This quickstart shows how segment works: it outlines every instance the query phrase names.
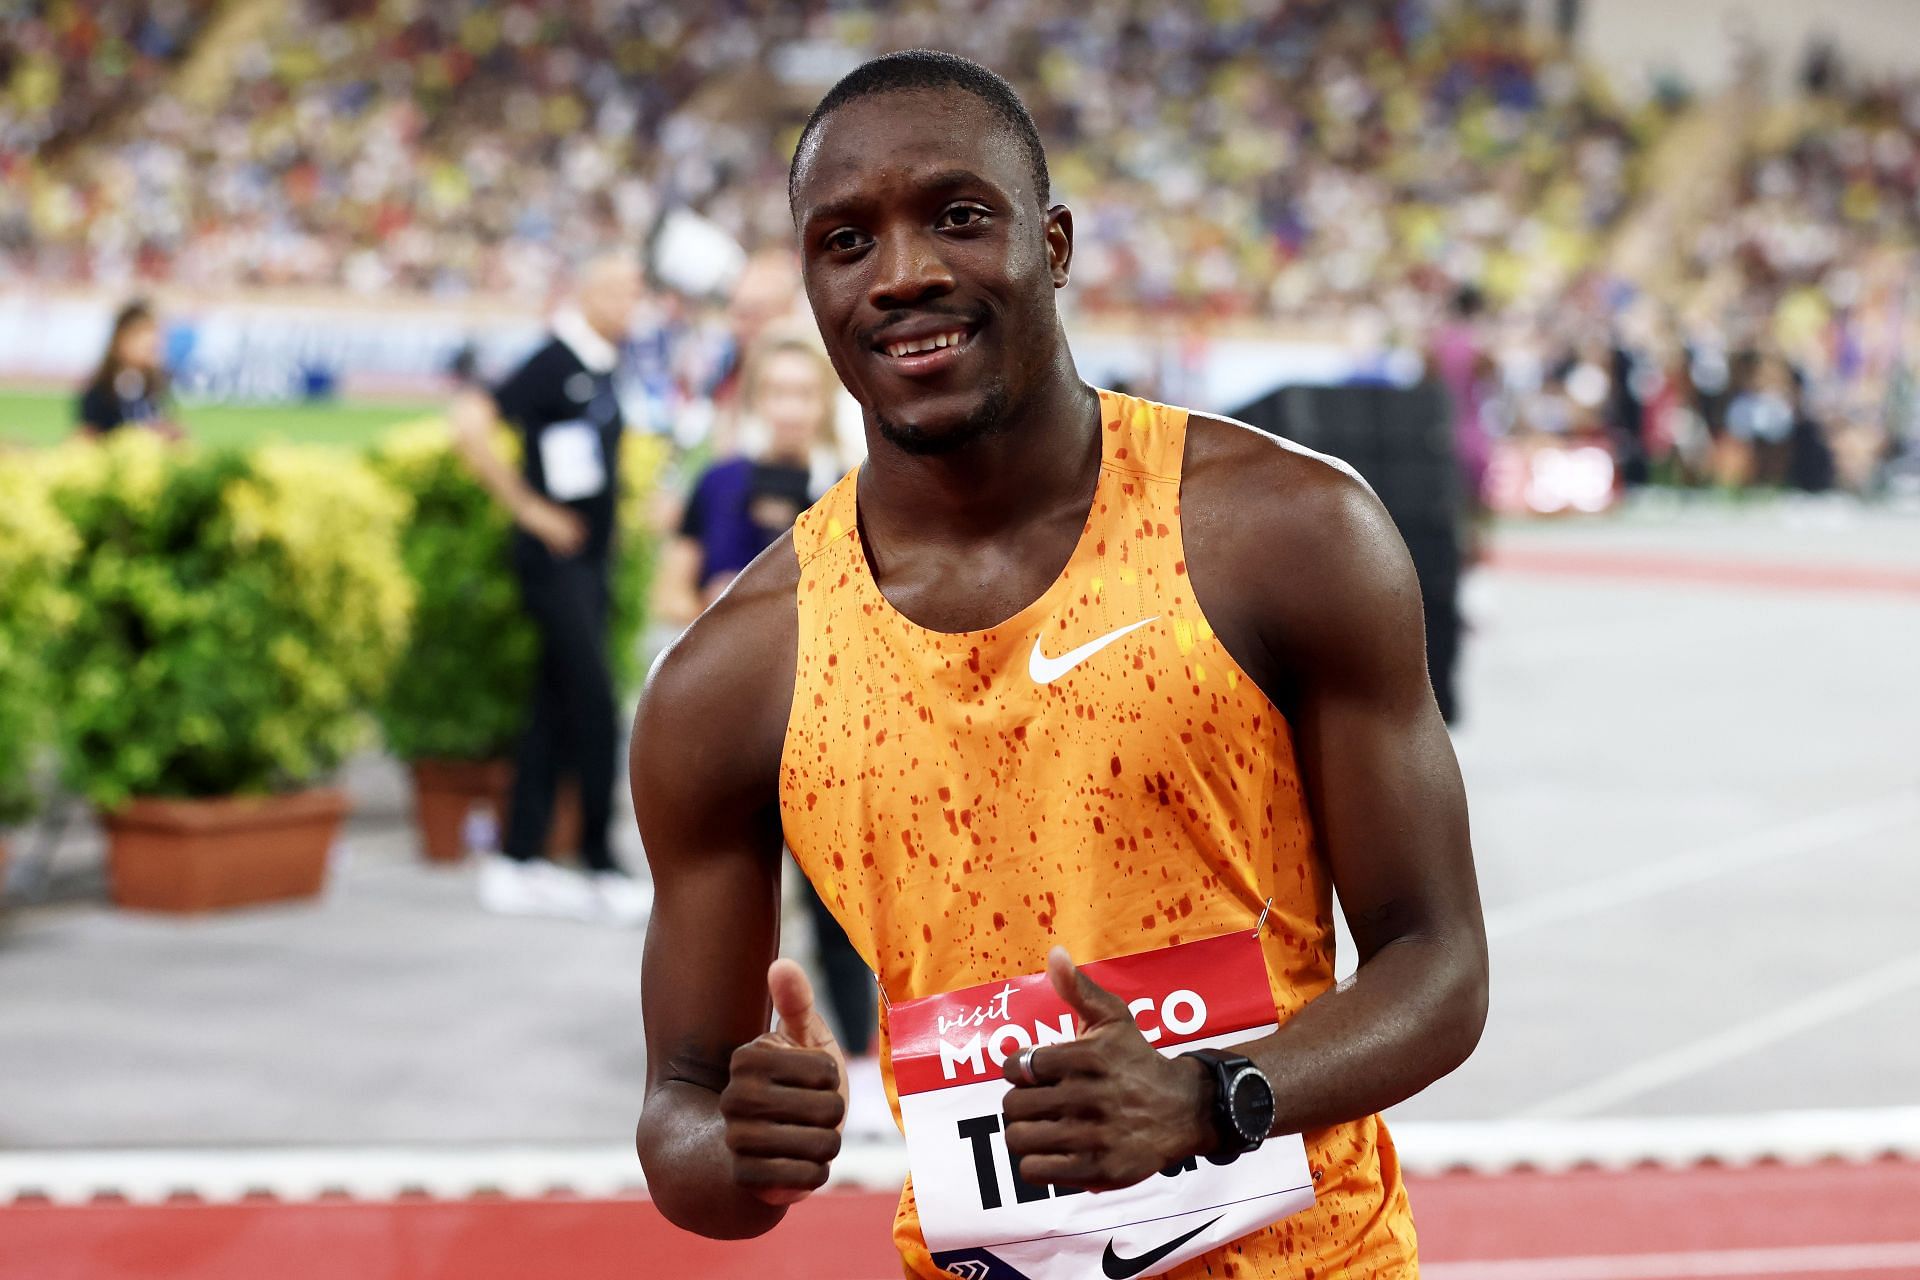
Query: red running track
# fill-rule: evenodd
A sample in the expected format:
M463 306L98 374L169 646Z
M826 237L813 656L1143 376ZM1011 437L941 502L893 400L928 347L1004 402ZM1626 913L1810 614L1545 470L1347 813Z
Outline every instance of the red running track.
M1786 591L1835 592L1920 597L1920 571L1897 566L1763 561L1648 551L1537 547L1503 547L1496 544L1489 551L1483 563L1497 570L1555 576L1588 577Z
M0 1278L7 1280L709 1280L890 1280L900 1272L887 1240L893 1197L879 1193L823 1193L797 1207L781 1227L757 1240L721 1244L692 1237L669 1226L645 1199L508 1199L199 1203L140 1206L108 1201L81 1206L17 1203L0 1209ZM1920 1163L1888 1160L1870 1163L1487 1175L1461 1174L1411 1180L1428 1280L1659 1280L1707 1276L1850 1280L1920 1278Z

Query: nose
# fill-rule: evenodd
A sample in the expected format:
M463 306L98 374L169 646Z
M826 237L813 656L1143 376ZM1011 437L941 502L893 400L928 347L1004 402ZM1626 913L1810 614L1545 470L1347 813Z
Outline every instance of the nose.
M882 236L874 246L877 259L868 299L877 310L896 309L952 292L955 286L953 274L941 256L937 239L927 229L899 229Z

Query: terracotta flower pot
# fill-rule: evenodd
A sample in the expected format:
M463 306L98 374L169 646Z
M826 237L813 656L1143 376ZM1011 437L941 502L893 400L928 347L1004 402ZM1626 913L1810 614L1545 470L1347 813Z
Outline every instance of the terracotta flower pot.
M196 799L141 798L104 817L109 837L109 866L114 902L124 908L176 912L197 912L282 899L318 896L323 884L330 849L348 806L343 791L315 789L279 795Z
M415 796L415 814L423 855L432 862L457 862L466 855L465 830L467 817L475 806L483 803L498 814L499 798L510 784L511 768L507 761L416 760L410 764Z

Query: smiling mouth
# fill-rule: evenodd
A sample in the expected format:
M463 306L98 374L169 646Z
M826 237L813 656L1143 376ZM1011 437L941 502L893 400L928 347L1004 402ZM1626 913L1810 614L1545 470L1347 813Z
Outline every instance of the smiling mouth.
M939 373L958 361L970 347L975 335L972 328L956 324L953 328L919 337L880 344L876 349L891 370L898 374L915 377Z
M964 327L958 327L952 330L920 338L885 344L881 349L889 356L896 359L964 345L970 335Z

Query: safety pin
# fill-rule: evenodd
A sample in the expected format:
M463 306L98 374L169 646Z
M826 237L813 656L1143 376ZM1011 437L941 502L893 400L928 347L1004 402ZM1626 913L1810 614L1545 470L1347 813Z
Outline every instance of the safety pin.
M1270 895L1266 900L1264 907L1257 920L1252 935L1255 939L1258 939L1270 913L1273 903L1273 899Z

